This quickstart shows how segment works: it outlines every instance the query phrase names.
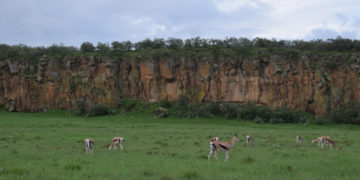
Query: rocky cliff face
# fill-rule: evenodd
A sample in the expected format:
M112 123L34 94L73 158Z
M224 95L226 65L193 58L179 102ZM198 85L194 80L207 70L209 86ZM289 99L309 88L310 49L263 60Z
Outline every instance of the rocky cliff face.
M201 102L214 101L243 103L249 101L272 107L286 106L319 114L324 114L329 108L352 102L358 102L360 98L360 78L359 70L360 56L354 55L347 56L335 55L330 55L325 57L305 56L295 59L290 59L280 56L262 56L234 59L219 58L217 59L211 58L195 59L191 58L169 59L140 59L124 58L119 60L103 57L76 57L59 60L42 57L38 63L21 60L0 62L0 104L5 105L10 111L41 111L54 108L69 109L74 109L79 101L84 102L87 108L97 104L104 104L115 107L122 96L130 96L151 102L158 101L166 97L170 100L176 100L181 93L188 93L194 101ZM344 58L349 59L347 65L336 65L340 59L344 63ZM324 60L333 63L333 67L320 62Z

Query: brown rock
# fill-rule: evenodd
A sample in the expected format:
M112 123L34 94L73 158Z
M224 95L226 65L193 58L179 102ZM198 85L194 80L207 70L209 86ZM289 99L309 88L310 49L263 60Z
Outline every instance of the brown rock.
M49 59L45 56L41 58L37 65L27 64L25 60L0 62L0 100L13 111L41 111L54 108L71 109L75 108L76 101L84 101L87 108L97 104L104 104L115 108L121 96L129 96L151 102L156 102L167 96L170 101L174 101L182 94L190 94L194 102L210 101L243 103L248 101L272 107L281 106L286 106L319 114L324 114L328 108L352 102L357 103L360 99L360 76L358 71L360 59L354 54L352 64L330 69L320 63L313 64L322 60L348 58L344 56L331 56L327 57L303 56L296 60L289 60L281 56L274 56L262 58L219 59L215 60L182 58L178 60L171 59L151 60L142 60L130 58L125 58L120 60L102 57L74 57L61 60ZM28 75L29 71L34 75Z

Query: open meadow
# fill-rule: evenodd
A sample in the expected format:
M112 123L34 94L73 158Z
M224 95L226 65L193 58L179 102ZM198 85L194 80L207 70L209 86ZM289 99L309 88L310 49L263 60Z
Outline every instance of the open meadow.
M152 114L118 114L110 116L90 117L75 116L67 111L52 111L44 113L12 113L0 111L0 179L127 179L222 179L348 179L360 179L360 126L335 124L319 125L285 124L258 124L251 122L243 122L221 118L203 119L184 119L178 118L154 119ZM236 131L239 135L240 141L230 150L230 159L226 162L222 162L225 158L223 151L218 155L221 161L217 161L213 158L208 162L210 137L220 136L222 141L230 141ZM339 150L319 149L316 144L311 144L311 140L322 135L327 135L332 137L340 148ZM108 150L108 146L114 136L124 136L124 151ZM85 155L84 139L90 137L96 141L93 155ZM245 134L251 134L255 140L255 146L245 146ZM298 134L304 138L304 144L300 146L296 145L295 138Z

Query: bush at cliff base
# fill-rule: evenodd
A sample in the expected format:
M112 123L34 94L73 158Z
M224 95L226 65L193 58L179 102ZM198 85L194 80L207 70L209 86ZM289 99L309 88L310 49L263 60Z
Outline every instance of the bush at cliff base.
M106 106L102 105L99 105L92 107L89 111L87 115L89 117L97 116L110 115L115 113L115 111L111 109Z

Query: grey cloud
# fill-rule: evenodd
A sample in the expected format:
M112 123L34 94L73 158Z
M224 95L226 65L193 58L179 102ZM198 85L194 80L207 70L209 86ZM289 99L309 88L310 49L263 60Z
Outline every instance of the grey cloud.
M333 29L327 28L321 27L323 28L317 28L313 29L310 33L306 35L305 39L308 40L318 39L322 39L324 40L337 38L339 36L343 37L341 38L346 38L355 39L356 37L356 32L352 31L344 31L340 32Z
M247 37L251 38L255 37L271 27L276 25L270 14L274 7L268 4L256 0L257 6L241 6L237 10L230 13L225 13L218 11L213 1L205 0L146 0L134 0L130 1L120 0L64 0L60 1L38 0L3 0L0 7L0 43L14 44L23 43L30 45L50 45L54 43L63 43L67 45L79 45L83 42L88 41L95 43L100 42L124 41L125 40L138 41L147 38L166 38L171 37L186 38L198 36L213 38L223 38L232 36L239 37ZM339 32L329 29L314 29L306 38L317 38L337 36ZM359 21L346 21L347 15L339 13L337 19L343 19L343 21L358 27ZM351 37L356 37L356 32L341 32L340 35L345 35ZM139 21L144 18L147 21ZM139 20L138 24L134 23Z

